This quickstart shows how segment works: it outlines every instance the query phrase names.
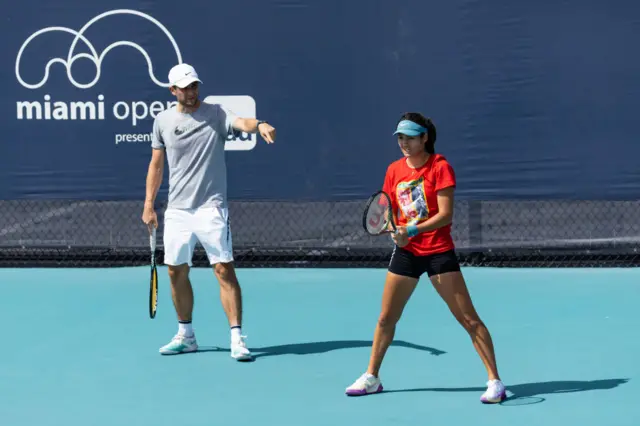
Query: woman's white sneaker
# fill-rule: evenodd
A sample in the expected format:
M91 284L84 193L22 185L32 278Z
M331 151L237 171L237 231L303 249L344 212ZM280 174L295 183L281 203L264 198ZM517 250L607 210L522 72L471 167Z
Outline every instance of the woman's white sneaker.
M506 397L506 388L500 380L491 380L486 383L488 387L484 394L480 398L482 403L489 404L493 404L502 402Z
M346 388L346 395L351 396L362 396L382 392L383 387L379 378L372 375L368 373L366 373L361 376L350 386Z

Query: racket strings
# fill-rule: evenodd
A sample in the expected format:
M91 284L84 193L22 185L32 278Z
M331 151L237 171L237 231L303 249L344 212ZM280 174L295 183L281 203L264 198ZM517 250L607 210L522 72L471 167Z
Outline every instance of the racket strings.
M365 222L366 230L371 234L379 234L388 230L391 217L391 205L387 196L383 193L379 193L372 199L366 214Z

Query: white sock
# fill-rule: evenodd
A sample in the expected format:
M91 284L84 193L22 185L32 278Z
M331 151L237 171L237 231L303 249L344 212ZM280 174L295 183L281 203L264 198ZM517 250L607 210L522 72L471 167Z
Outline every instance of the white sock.
M237 326L231 328L231 338L233 342L240 340L241 336L241 327Z
M180 320L179 325L179 334L184 335L182 336L192 337L194 333L193 332L192 326L191 322L181 322Z

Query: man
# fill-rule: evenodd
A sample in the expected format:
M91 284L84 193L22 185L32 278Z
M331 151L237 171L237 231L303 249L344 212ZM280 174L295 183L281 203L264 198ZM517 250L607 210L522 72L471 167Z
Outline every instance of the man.
M237 360L249 360L251 356L241 332L242 322L242 295L233 264L232 242L228 214L225 151L224 145L228 134L234 129L249 133L260 133L267 143L274 143L276 130L268 123L251 118L241 118L223 106L200 102L198 85L202 84L194 67L184 63L174 66L169 73L170 90L177 100L177 105L158 114L153 124L152 153L146 183L146 196L142 220L150 229L159 226L154 206L157 193L162 181L165 153L167 157L169 173L168 205L165 214L164 243L164 262L168 267L173 301L178 319L178 332L170 342L159 350L166 355L197 351L198 346L192 326L193 292L189 277L194 247L197 240L203 246L220 286L221 301L231 329L231 356Z

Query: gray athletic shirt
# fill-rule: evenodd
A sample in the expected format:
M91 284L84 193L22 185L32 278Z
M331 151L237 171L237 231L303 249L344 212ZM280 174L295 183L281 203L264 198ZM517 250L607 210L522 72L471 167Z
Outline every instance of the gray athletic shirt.
M151 145L153 149L165 149L168 165L169 181L168 208L227 207L227 182L224 144L237 115L220 105L202 102L200 106L194 113L179 113L175 106L160 113L154 120Z

